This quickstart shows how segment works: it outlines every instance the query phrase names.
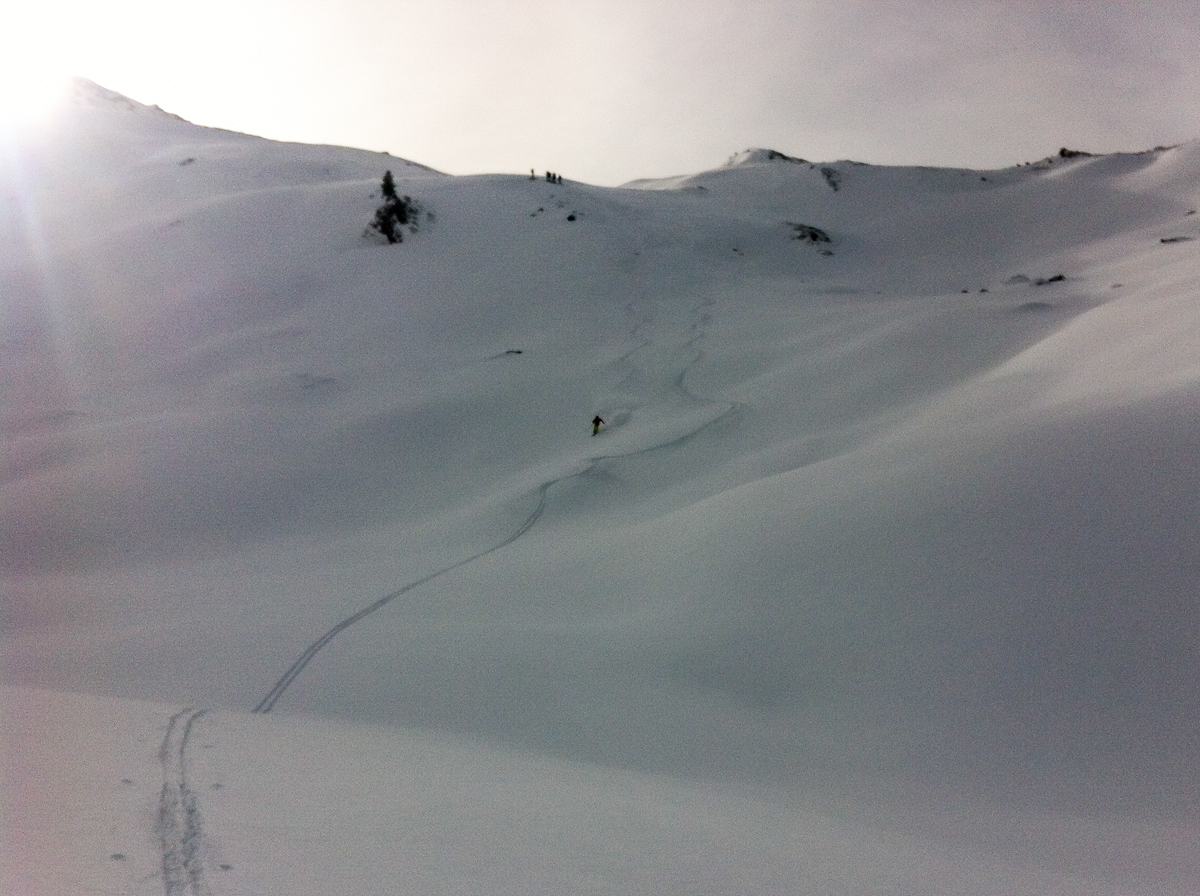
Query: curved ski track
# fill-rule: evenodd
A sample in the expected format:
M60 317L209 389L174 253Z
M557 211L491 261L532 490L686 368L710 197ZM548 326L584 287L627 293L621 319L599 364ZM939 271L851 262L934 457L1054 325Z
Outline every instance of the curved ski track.
M258 714L268 713L295 679L321 650L340 633L404 594L441 576L510 545L526 533L537 523L545 509L547 491L557 480L551 480L540 487L537 505L520 527L503 541L407 584L345 618L330 628L319 638L309 645L252 711Z
M403 595L420 586L512 544L532 529L544 513L549 489L560 482L588 473L601 461L620 458L663 448L689 438L693 433L673 439L666 443L647 447L623 454L599 455L589 458L584 469L546 481L539 486L536 506L518 529L502 541L403 586L339 621L307 647L252 710L256 715L269 713L294 681L323 648L344 631ZM711 298L692 310L693 320L686 332L687 337L679 348L694 354L668 382L668 387L694 400L702 400L687 389L685 379L689 370L703 355L696 345L706 333L706 327L711 322ZM635 365L632 356L655 344L652 339L646 339L620 360ZM652 321L644 317L633 329L630 335L635 336ZM737 406L730 405L717 421Z

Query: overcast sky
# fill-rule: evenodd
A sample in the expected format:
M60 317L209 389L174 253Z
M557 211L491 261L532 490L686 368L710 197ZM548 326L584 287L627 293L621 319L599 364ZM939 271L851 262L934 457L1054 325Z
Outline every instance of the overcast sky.
M0 40L0 78L11 86L42 70L79 75L195 122L274 138L384 150L453 174L554 170L568 177L605 185L712 168L740 149L762 145L813 160L855 159L874 163L998 167L1042 157L1064 145L1093 151L1136 150L1200 137L1200 5L1192 0L835 0L202 0L196 3L149 0L2 0L6 22Z

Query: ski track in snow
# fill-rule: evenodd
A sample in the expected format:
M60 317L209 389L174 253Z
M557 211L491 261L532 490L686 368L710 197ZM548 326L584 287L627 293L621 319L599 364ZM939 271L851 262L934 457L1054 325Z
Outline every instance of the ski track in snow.
M194 723L207 711L185 708L171 717L159 753L163 776L158 808L156 832L158 836L165 896L201 896L209 892L204 879L202 847L203 843L202 820L197 797L189 786L187 778L187 750Z
M342 632L371 614L381 609L402 595L441 576L510 545L530 530L537 522L544 511L546 503L546 494L550 487L562 479L555 479L543 484L539 489L537 505L520 527L503 541L403 586L338 622L315 641L310 644L252 711L258 714L268 713L292 683L312 660L325 646Z
M337 622L306 648L251 711L256 714L269 714L295 680L324 647L344 631L409 592L442 576L511 545L531 530L541 518L546 508L548 492L555 485L569 479L587 475L602 461L628 457L676 444L693 435L694 431L656 444L625 452L590 456L583 469L545 481L537 488L537 504L519 528L502 541L402 586ZM690 322L685 332L686 338L678 347L657 353L658 357L670 357L671 352L681 350L689 353L691 357L678 368L659 380L659 388L665 383L668 391L673 391L692 401L708 401L690 392L684 383L689 369L703 356L696 344L706 335L706 327L711 321L712 300L708 299L690 312ZM642 371L634 360L635 355L657 346L652 337L643 341L619 360L632 368L629 378L635 378ZM644 317L633 329L631 336L636 338L639 331L654 322L648 317ZM724 418L735 406L730 404L724 412L701 425L702 429Z

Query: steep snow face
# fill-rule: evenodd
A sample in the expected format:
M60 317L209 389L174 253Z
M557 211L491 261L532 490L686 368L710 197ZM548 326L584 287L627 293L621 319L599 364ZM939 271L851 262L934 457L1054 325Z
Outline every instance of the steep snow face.
M267 141L203 128L85 84L76 103L41 130L5 147L0 176L0 464L0 662L8 684L116 698L133 741L153 703L210 707L234 754L259 742L247 710L325 719L299 741L327 746L369 722L384 740L417 728L478 742L467 763L486 775L504 749L553 775L547 755L611 776L602 802L621 816L650 775L674 776L659 796L697 807L695 786L731 788L710 845L733 833L769 784L789 812L810 798L856 817L872 804L901 835L857 832L822 842L825 856L860 855L919 829L944 844L957 826L927 806L1008 820L1117 817L1196 833L1197 786L1198 473L1200 144L1134 155L1057 159L988 173L808 162L755 150L714 171L615 190L512 176L452 178L383 154ZM1080 884L1089 892L1191 892L1195 867L1169 851L1134 873L1085 858L1122 840L1118 829L1095 827L1042 859L1027 849L1012 861L1040 869L1013 885L1012 866L971 849L926 892L1038 892ZM367 231L385 169L423 210L402 244L387 247ZM776 892L813 829L806 821L765 851L733 850L746 873L768 855L755 892ZM856 865L850 878L868 888L924 891L883 866ZM648 866L645 875L605 877L612 892L664 885L670 873ZM828 859L807 892L827 892L847 862ZM588 788L575 779L550 802L577 804ZM98 705L70 700L81 727L94 726ZM931 864L940 847L923 840L908 857ZM551 882L585 892L588 869ZM263 820L232 836L272 837ZM269 804L282 812L297 779ZM14 706L43 699L20 688Z

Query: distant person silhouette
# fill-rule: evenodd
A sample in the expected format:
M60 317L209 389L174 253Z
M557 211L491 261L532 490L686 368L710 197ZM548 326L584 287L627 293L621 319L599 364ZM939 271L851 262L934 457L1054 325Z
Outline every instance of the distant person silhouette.
M606 422L598 415L594 417L593 422L593 436L595 436L599 431L601 427Z

